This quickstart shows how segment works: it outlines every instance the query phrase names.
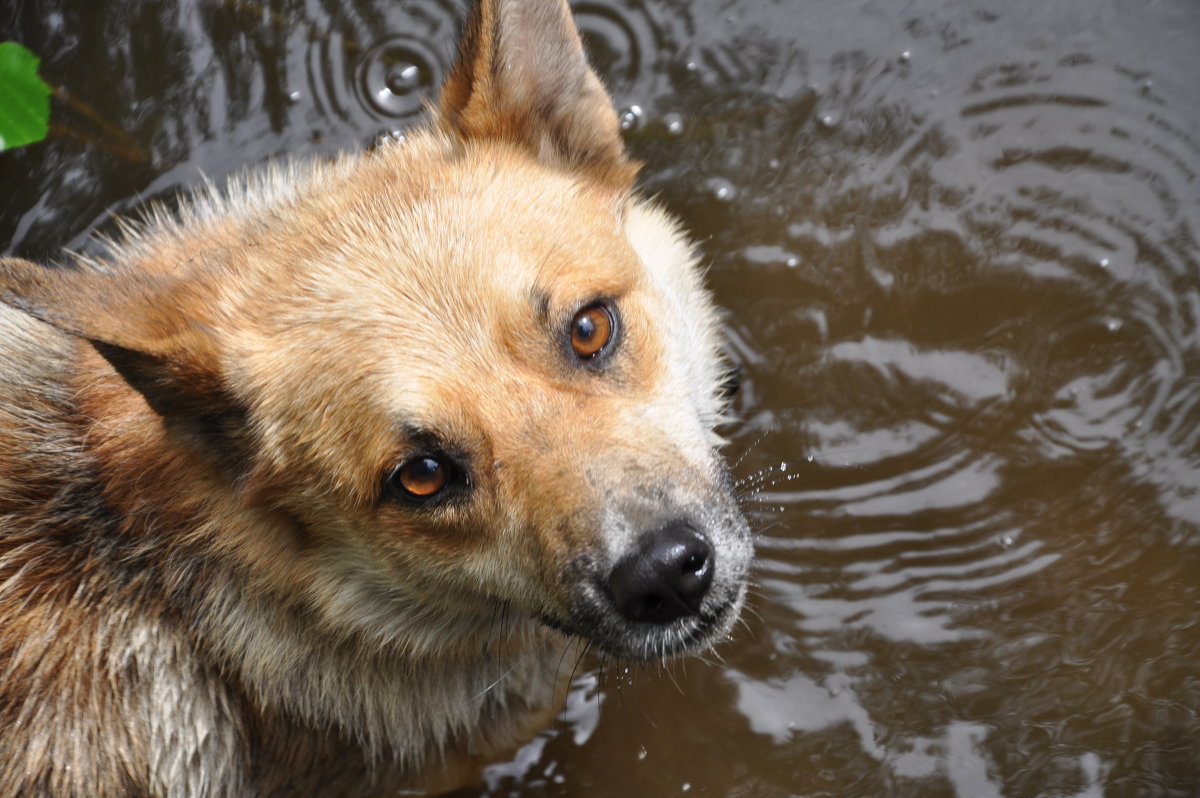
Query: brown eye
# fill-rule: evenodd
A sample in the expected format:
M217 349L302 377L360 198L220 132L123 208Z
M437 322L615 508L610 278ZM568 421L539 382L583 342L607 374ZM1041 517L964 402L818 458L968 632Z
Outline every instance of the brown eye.
M426 456L417 456L405 462L394 471L393 482L402 492L412 498L425 499L432 497L444 488L449 480L449 467L437 458Z
M590 359L599 355L612 340L615 325L612 314L608 307L603 304L594 304L580 310L573 318L570 331L572 350L581 359Z

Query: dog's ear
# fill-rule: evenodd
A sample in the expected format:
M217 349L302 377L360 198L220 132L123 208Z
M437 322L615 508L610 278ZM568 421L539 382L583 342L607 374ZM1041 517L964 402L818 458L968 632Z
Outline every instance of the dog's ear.
M616 111L602 84L588 64L566 0L478 0L470 13L455 63L441 92L440 113L442 126L465 139L504 139L524 146L542 161L566 167L587 169L602 180L624 188L630 185L638 167L626 155Z
M96 268L49 268L21 259L1 258L0 263L0 302L18 309L69 334L87 340L129 385L138 391L172 431L227 459L243 436L245 415L226 387L220 364L220 348L211 328L188 310L210 305L202 287L177 276L116 267L107 272Z

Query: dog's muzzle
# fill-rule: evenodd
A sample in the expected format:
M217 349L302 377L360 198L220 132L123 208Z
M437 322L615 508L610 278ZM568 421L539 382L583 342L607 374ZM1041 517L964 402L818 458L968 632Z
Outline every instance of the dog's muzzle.
M641 662L703 651L727 635L735 623L746 593L746 578L751 550L746 522L739 515L727 515L720 524L713 519L677 517L635 537L615 563L600 567L600 559L581 552L564 573L564 581L574 598L567 618L541 616L545 623L566 633L586 638L608 654Z

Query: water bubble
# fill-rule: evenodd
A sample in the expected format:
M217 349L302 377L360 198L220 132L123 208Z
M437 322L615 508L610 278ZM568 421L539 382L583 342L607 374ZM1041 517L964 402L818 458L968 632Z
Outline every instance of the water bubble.
M690 790L692 785L688 782L684 782L681 787L682 791L686 792Z
M821 127L827 130L831 130L837 127L841 121L841 116L836 112L831 111L822 114L818 116L818 121Z
M911 58L911 53L909 50L905 50L900 54L899 58L900 62L905 63L909 62Z
M772 170L777 170L781 165L780 159L775 158L771 158L768 162L768 168Z
M678 136L683 133L684 127L682 116L676 113L669 113L663 116L663 122L669 136Z
M635 104L628 107L619 112L619 121L621 130L626 131L632 131L639 128L644 115L644 111L640 106Z
M425 97L433 92L440 69L436 53L430 52L425 44L411 37L397 36L381 42L366 52L358 71L359 88L371 109L386 117L398 118L413 115L422 110Z
M1108 258L1101 258L1098 262L1098 266L1101 268L1107 268L1110 262Z
M300 101L302 94L298 91L290 91L287 96L289 103L294 104L298 103Z
M790 268L796 268L799 263L799 259L793 256L786 258L785 265Z
M637 754L637 760L641 761L645 760L649 754L645 748L641 748Z
M1108 317L1103 320L1104 327L1110 332L1118 332L1123 326L1123 321L1114 317Z
M709 178L705 185L712 197L722 202L730 202L737 198L737 188L729 181L719 177Z

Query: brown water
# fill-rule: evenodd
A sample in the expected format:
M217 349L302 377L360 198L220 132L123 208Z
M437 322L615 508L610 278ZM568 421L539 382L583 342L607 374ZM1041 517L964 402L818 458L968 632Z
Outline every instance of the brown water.
M717 661L637 670L595 662L579 679L563 722L490 774L490 795L565 796L1200 796L1200 5L1194 0L1018 0L1014 2L711 0L591 0L574 4L594 58L625 111L629 147L647 164L643 184L687 220L712 265L711 281L729 314L730 353L745 369L729 451L758 534L757 588L747 623ZM422 97L438 83L450 60L460 4L433 0L303 0L95 3L6 0L0 31L42 54L47 77L62 88L51 142L0 158L0 237L6 252L44 258L110 224L110 215L272 156L353 149L420 119Z

